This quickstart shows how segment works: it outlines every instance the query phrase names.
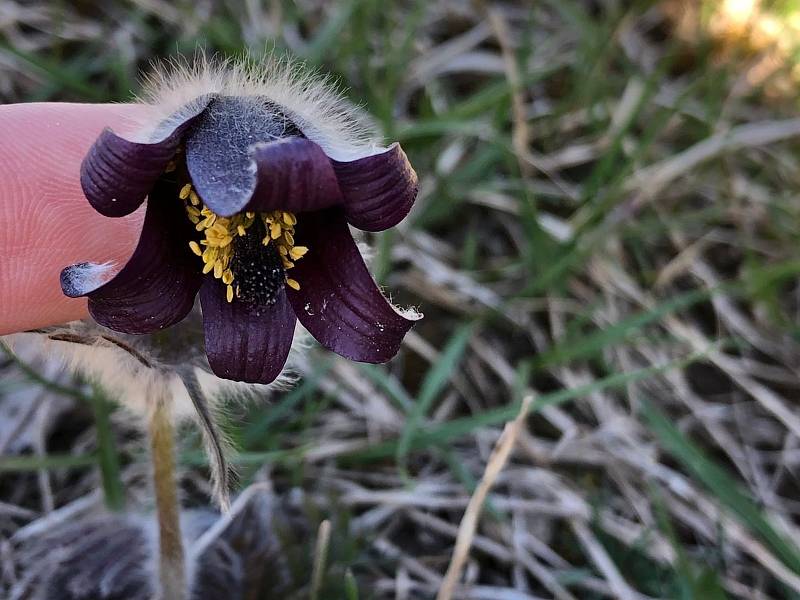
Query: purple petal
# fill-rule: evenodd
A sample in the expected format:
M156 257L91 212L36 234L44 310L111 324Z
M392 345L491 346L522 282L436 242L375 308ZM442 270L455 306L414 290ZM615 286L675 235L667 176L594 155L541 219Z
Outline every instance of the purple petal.
M388 361L396 354L404 336L419 317L405 318L385 299L369 273L350 233L343 212L337 208L303 215L299 218L295 238L297 243L309 247L308 254L296 262L296 266L287 273L301 285L299 292L287 288L288 297L300 322L325 347L349 359L366 362L376 363Z
M229 157L231 165L214 165L220 159L219 141L211 145L213 152L190 144L187 154L187 163L196 191L211 210L222 216L229 216L244 210L262 212L280 209L298 213L326 208L343 202L338 182L329 158L317 144L301 137L287 137L253 145L249 152L246 163L234 156ZM255 173L252 167L255 162Z
M312 142L302 141L302 133L278 106L259 98L221 97L214 100L186 137L186 157L188 171L197 192L207 206L218 215L229 216L243 211L253 197L257 187L263 206L267 206L276 199L282 203L306 192L314 194L329 193L332 186L335 201L339 196L335 177L327 160L317 160L322 150L309 146ZM258 185L261 177L266 177L265 185ZM326 168L331 172L319 174L320 169ZM304 184L297 177L310 180ZM256 153L266 158L262 160L257 159ZM265 210L259 207L251 210Z
M364 231L382 231L397 225L409 212L416 198L418 190L418 178L400 145L395 143L384 152L348 162L332 161L344 199L345 215L352 225Z
M83 263L62 270L61 281L63 292L70 297L88 296L89 312L97 322L116 331L134 334L152 333L181 321L191 309L202 280L200 261L189 250L188 245L194 231L184 212L183 204L177 200L177 190L174 184L161 183L152 191L138 245L128 262L115 276L103 284L104 271Z
M276 379L283 369L290 351L294 333L296 318L284 292L279 293L274 304L266 306L254 306L236 299L232 303L227 303L225 285L209 276L201 287L200 295L204 323L206 351L210 365L215 374L222 378L251 383L269 383Z
M280 209L298 213L318 210L342 203L341 192L330 160L319 145L305 138L292 137L278 140L256 146L252 155L257 167L257 186L245 209L252 211L263 212Z
M120 137L107 128L99 136L84 159L81 166L81 183L84 194L98 212L109 217L120 217L130 214L140 206L175 154L185 131L203 110L211 98L197 101L191 112L170 122L168 127L159 127L165 134L160 140L151 143L133 142Z

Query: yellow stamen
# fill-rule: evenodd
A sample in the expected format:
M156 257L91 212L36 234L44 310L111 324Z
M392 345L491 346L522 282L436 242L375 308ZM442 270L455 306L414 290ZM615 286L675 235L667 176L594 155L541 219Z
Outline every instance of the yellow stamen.
M229 230L228 219L224 218L220 218L216 220L213 226L209 228L213 234L222 237L226 236Z
M266 234L261 242L265 245L273 244L281 259L284 269L288 270L295 266L294 262L306 255L309 250L306 246L295 246L294 234L297 217L292 212L276 210L265 213L245 212L229 217L220 217L204 204L189 182L179 189L179 199L183 200L187 217L195 226L196 231L202 234L201 239L189 241L189 247L191 252L201 258L203 265L202 270L203 274L213 273L213 277L220 279L226 288L226 300L231 302L240 295L240 288L235 282L235 276L231 266L234 256L235 237L243 237L247 235L247 230L259 219L266 229ZM286 277L286 285L295 290L300 290L299 281Z
M308 248L304 246L294 246L289 250L289 254L292 260L297 260L302 257L308 252Z
M202 258L204 262L209 262L213 263L216 259L218 252L214 247L208 246L203 253Z

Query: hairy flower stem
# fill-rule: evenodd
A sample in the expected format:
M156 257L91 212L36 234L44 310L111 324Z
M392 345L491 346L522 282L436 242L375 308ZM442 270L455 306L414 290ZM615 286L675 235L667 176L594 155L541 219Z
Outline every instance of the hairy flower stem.
M156 404L149 421L153 470L154 489L159 528L159 544L161 600L184 600L186 589L183 542L180 529L180 509L176 484L175 463L175 447L172 424L170 418L168 403L162 399Z

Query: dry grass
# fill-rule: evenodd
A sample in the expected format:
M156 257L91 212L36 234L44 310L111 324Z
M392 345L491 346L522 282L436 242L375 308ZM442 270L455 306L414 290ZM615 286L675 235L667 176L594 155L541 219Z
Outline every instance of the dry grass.
M232 408L229 429L238 448L241 482L270 480L279 499L306 522L305 533L286 541L286 552L296 564L297 598L310 586L314 533L322 520L331 519L331 546L319 598L344 598L350 568L359 584L359 598L432 599L441 591L464 514L505 422L514 418L528 392L538 398L489 494L452 598L495 600L599 598L800 598L797 464L800 459L800 390L798 139L795 98L779 97L744 74L758 60L751 47L719 57L711 39L689 45L671 36L672 24L655 3L560 1L529 3L408 2L244 2L234 10L208 0L187 6L155 0L65 12L59 3L5 1L0 7L0 98L14 100L125 98L135 72L154 56L203 43L229 53L274 43L340 74L392 137L401 139L420 175L421 197L408 223L376 241L375 271L400 301L421 306L427 317L408 337L400 356L389 367L365 367L313 352L300 386L266 407ZM48 363L36 363L33 375L7 363L0 388L0 446L8 472L0 482L0 575L7 588L22 576L13 549L58 514L71 519L99 508L101 480L92 453L99 437L86 403L37 377L82 392ZM149 504L141 439L118 412L112 423L130 510ZM188 503L205 503L209 485L197 459L197 439L186 440L184 488ZM96 53L110 40L120 51Z

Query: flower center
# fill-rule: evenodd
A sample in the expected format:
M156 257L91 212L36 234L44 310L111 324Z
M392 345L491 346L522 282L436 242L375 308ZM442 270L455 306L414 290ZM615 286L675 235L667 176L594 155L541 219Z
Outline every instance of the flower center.
M203 260L203 274L211 273L225 284L227 301L233 303L234 297L250 304L267 305L274 303L281 287L285 284L298 291L300 284L286 275L286 271L294 267L294 261L299 260L308 252L308 248L295 245L294 230L297 220L293 213L279 210L264 213L246 212L229 217L220 217L204 205L190 183L186 183L180 190L179 197L184 203L187 216L204 238L189 243L191 251Z

